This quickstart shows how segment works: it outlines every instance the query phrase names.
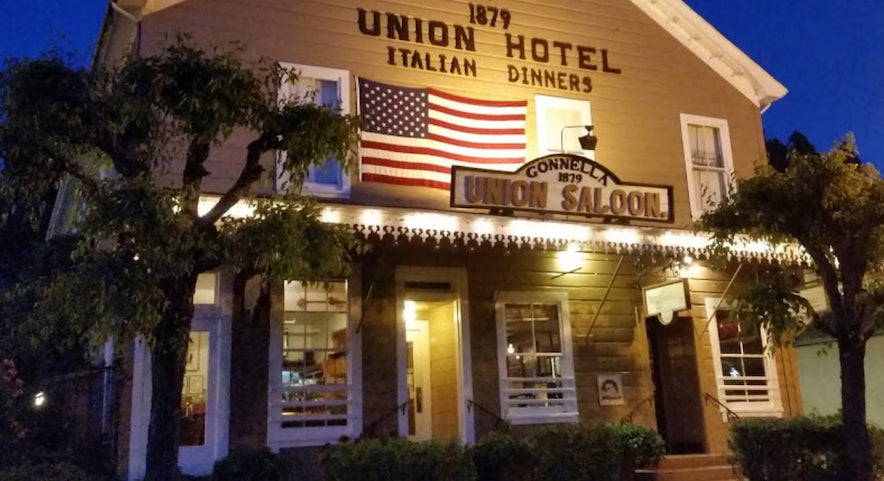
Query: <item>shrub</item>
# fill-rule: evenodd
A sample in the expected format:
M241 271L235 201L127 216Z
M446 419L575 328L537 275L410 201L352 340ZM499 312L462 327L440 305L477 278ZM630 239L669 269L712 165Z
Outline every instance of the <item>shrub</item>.
M653 430L645 426L627 423L613 423L606 426L622 459L629 462L633 467L641 467L653 464L660 460L665 453L665 443L660 435Z
M493 432L480 440L474 447L472 451L474 464L480 481L513 481L531 478L534 461L532 447L526 440L515 437L508 433Z
M562 425L543 427L533 432L529 438L535 457L535 479L547 481L606 481L618 479L621 465L617 447L609 431L603 426L590 427L577 424L578 425Z
M753 419L737 421L731 428L729 444L733 454L731 461L738 465L746 477L752 481L808 480L823 481L840 481L849 479L847 472L846 455L842 442L842 426L840 416L812 416L786 419ZM870 434L873 444L873 463L879 476L884 473L884 433L878 427L869 426Z
M87 474L75 465L67 462L60 462L56 463L36 464L22 464L2 469L2 477L3 481L97 481L101 478L91 476Z
M211 481L286 481L290 479L292 471L290 464L279 455L264 449L253 451L235 451L223 460L216 462L211 477Z
M436 441L414 442L398 438L387 439L369 439L340 444L330 448L322 462L326 481L472 481L476 479L476 473L469 452L457 441L443 442Z

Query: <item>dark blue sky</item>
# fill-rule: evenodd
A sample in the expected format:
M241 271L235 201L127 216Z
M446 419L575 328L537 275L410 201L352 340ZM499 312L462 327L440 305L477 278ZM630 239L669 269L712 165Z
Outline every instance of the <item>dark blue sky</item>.
M884 7L880 0L684 0L697 12L789 89L789 93L770 107L763 117L766 136L779 138L785 142L793 130L802 131L819 150L828 150L846 131L856 134L861 160L874 163L884 171Z
M874 162L884 171L884 9L879 0L685 0L689 5L788 88L789 93L762 116L767 136L785 140L794 129L804 132L819 150L826 150L847 131L856 133L862 160ZM2 0L0 11L0 58L25 55L34 56L52 46L73 52L78 63L88 65L106 5L106 0Z

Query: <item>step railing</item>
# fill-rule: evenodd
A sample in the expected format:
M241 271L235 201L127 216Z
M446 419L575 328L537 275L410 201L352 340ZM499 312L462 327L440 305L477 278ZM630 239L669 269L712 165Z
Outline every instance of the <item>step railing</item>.
M621 418L621 422L626 423L632 423L634 416L640 407L641 408L644 404L654 405L655 394L652 393L651 395L637 402L627 414Z
M704 399L704 403L712 402L714 404L725 410L726 415L729 422L733 422L740 419L739 415L719 400L719 399L707 392L704 392L703 395Z
M508 427L510 424L496 413L471 399L467 400L467 406L468 412L475 408L477 412L487 415L495 419L495 423L494 428L496 430Z

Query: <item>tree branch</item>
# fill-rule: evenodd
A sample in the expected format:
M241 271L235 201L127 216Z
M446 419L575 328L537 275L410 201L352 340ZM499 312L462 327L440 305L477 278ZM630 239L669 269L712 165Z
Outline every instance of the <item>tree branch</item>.
M186 162L183 174L183 192L181 210L182 214L186 216L190 219L196 219L198 215L198 204L202 178L210 173L204 168L204 164L208 157L210 152L210 143L194 139L191 142L188 148Z
M62 166L63 164L62 170L70 175L79 181L87 195L87 196L96 195L99 189L97 180L86 172L78 163L77 163L67 159L61 160Z
M263 153L278 147L279 142L271 139L265 134L248 144L245 164L235 184L226 192L222 196L209 212L200 218L200 223L211 225L218 221L226 212L236 204L253 184L258 181L265 170L260 164L260 157Z
M843 311L843 304L840 292L838 286L838 275L837 271L825 254L823 250L818 247L812 246L811 243L798 239L805 248L813 260L819 270L820 278L831 303L833 311L839 313ZM834 335L834 332L828 332L826 328L822 330Z

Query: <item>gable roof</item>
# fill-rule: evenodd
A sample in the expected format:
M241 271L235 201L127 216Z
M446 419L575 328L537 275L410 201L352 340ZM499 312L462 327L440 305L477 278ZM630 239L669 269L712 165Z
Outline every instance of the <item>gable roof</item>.
M704 19L681 0L630 0L638 7L757 106L763 111L772 103L787 94L787 89Z
M681 0L629 0L746 97L763 112L772 103L787 94L787 89ZM145 15L159 11L188 0L112 0L130 12L137 11L136 16ZM114 22L114 18L107 18L105 22ZM109 10L109 15L117 15Z

